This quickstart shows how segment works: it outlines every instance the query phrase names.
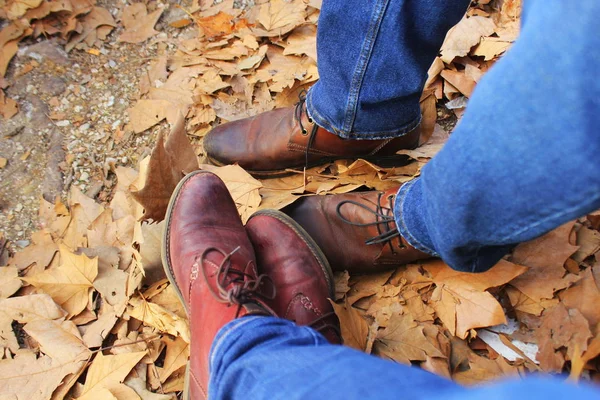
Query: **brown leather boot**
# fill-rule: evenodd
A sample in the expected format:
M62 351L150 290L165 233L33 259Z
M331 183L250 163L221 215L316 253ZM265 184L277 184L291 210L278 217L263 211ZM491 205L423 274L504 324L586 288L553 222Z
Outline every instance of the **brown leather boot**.
M260 272L267 275L275 282L277 290L275 299L266 302L280 317L294 321L299 325L308 325L320 332L334 345L341 342L338 320L328 299L334 297L334 285L332 272L326 257L307 233L291 218L279 211L273 210L261 210L251 216L246 225L246 229L254 247Z
M332 195L306 197L287 207L284 211L307 231L324 253L335 271L372 272L395 268L401 265L431 256L412 247L400 236L393 218L393 206L397 189L391 189L385 192L374 191Z
M291 170L299 170L324 164L339 159L354 159L361 158L383 167L403 165L409 162L408 156L395 154L400 150L417 148L421 129L417 128L401 137L381 140L345 140L316 125L308 116L303 98L295 107L277 109L252 117L223 124L210 131L204 139L204 147L208 160L216 165L238 164L253 175L266 178L284 175Z
M195 351L188 367L186 398L199 399L207 397L209 373L208 358L210 347L218 330L232 320L247 313L269 315L273 314L264 303L265 299L274 295L274 290L269 278L257 272L254 250L240 219L235 205L225 185L216 175L203 171L196 171L186 176L176 188L171 198L167 213L162 252L164 269L187 311L190 325L192 347Z

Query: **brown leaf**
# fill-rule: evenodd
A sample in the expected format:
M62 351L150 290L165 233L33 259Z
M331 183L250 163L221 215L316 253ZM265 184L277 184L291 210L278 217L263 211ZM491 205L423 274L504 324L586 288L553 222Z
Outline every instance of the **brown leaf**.
M0 300L0 314L5 314L10 318L24 324L38 319L53 320L63 318L68 314L55 303L49 295L45 294L29 294L31 295L10 298L8 299Z
M140 133L155 125L167 117L168 110L171 106L171 102L167 100L148 99L144 99L138 101L133 107L128 109L130 119L131 129L136 133Z
M231 15L221 11L214 15L202 18L198 18L195 20L198 25L203 31L205 36L209 38L213 38L229 34L233 32L235 26L234 21L234 17Z
M339 272L341 271L337 271L334 273L335 291L335 296L334 300L336 301L340 300L345 297L350 288L348 284L350 277L348 271Z
M306 25L296 29L287 37L283 55L302 55L304 54L310 57L315 61L317 61L316 39L316 26L312 25Z
M340 321L341 333L344 345L354 348L361 351L365 351L367 347L369 338L369 327L367 323L358 311L352 307L348 301L346 300L345 304L338 304L332 301L331 302L335 312Z
M519 374L517 368L510 366L503 357L498 357L495 361L478 355L472 352L470 352L468 356L469 364L469 369L465 371L460 371L453 374L452 377L456 382L462 385L479 385L488 383L493 380L513 378Z
M496 27L492 19L479 16L474 16L469 18L465 17L455 26L448 31L440 52L442 61L449 64L458 56L464 56L468 54L472 47L479 43L481 38L493 34Z
M141 190L132 193L133 197L145 208L144 220L163 221L172 192L183 177L185 173L195 170L198 166L195 154L185 134L185 118L181 115L170 134L166 144L163 144L162 132L160 133L150 159L145 185Z
M125 7L122 18L122 22L125 29L118 39L118 41L132 43L140 43L159 33L159 32L153 29L164 9L159 8L149 14L147 12L145 3L136 3Z
M600 303L600 291L594 273L599 267L589 268L581 274L581 279L568 289L560 293L560 298L562 302L566 307L579 310L589 322L591 326L596 326L600 321L600 309L598 306Z
M552 307L558 303L558 299L538 299L537 301L529 297L513 287L507 286L505 289L509 297L511 304L515 310L531 314L538 316L547 308Z
M17 20L4 27L0 32L0 78L4 77L10 61L16 53L18 49L18 45L19 41L33 32L29 25L19 20Z
M13 20L22 16L28 11L26 10L37 8L41 4L43 0L9 0L6 6L7 16L9 19Z
M16 266L7 266L1 267L0 265L0 299L4 299L9 297L15 293L22 285L22 281L19 278L18 270Z
M571 275L566 275L566 270L562 267L567 259L579 248L570 244L569 237L574 223L570 222L532 241L520 244L514 251L511 260L515 263L529 267L529 270L519 277L511 281L511 285L518 289L537 303L542 299L551 299L557 290L565 288L578 278Z
M581 353L587 349L587 342L592 336L589 327L589 323L581 313L576 309L567 309L564 304L560 303L558 305L545 311L542 316L542 323L540 327L535 333L539 346L539 351L537 357L541 367L547 372L561 372L565 361L581 355ZM562 355L561 348L566 348L566 358Z
M73 35L65 47L65 50L69 52L75 47L84 41L89 45L93 45L97 38L97 34L96 31L101 28L106 27L109 31L113 28L117 26L111 14L107 9L100 7L93 7L93 9L81 19L82 31L80 33Z
M124 354L104 356L101 351L97 354L88 370L85 383L83 387L80 399L84 399L106 398L101 395L101 390L109 390L109 393L118 388L130 371L141 359L147 352L140 352Z
M600 251L600 232L588 228L582 225L577 232L577 246L581 246L579 248L572 257L576 261L580 263L590 256Z
M19 108L17 102L11 98L5 97L4 91L0 89L0 115L6 120L11 118L18 113Z
M165 359L162 368L158 369L159 378L161 383L163 383L176 371L187 364L190 352L190 345L180 337L173 339L175 340L165 337L161 340L163 340L167 347Z
M429 342L423 332L423 327L418 325L410 315L397 314L391 318L388 325L385 329L378 332L376 340L374 344L374 353L385 358L391 359L401 363L408 364L412 361L424 361L429 357L444 357L443 353Z
M443 70L441 73L441 75L445 80L449 82L455 87L464 95L467 97L471 97L471 95L476 85L475 81L467 75L466 75L464 71L460 72L459 71Z
M480 43L474 48L472 54L476 56L484 57L484 60L487 61L491 60L497 57L508 50L512 43L509 41L502 40L497 38L489 37L486 38L482 38Z
M571 363L571 371L569 377L570 380L578 381L582 374L583 370L588 362L600 355L600 335L596 335L590 342L588 346L587 350L580 355L579 352L574 352L574 354Z

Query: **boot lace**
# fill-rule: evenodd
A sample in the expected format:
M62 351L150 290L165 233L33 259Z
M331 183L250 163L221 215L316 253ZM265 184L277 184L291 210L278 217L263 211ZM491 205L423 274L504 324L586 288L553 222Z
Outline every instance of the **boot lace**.
M228 253L219 248L213 247L207 248L200 257L201 268L204 278L208 283L208 275L205 267L207 259L206 258L209 253L214 251L221 254L225 257L218 266L216 280L216 292L209 283L208 287L211 294L218 302L238 306L237 314L238 316L244 304L255 303L264 308L263 300L272 300L275 298L276 290L271 278L264 273L255 277L232 267L231 258L240 248L239 246L232 251ZM245 271L253 261L249 261L246 265Z
M305 168L308 168L309 155L309 151L313 144L319 127L314 121L308 114L306 110L306 91L302 90L298 96L299 101L295 105L294 115L300 127L303 136L309 135L308 141L305 152ZM310 132L304 126L302 122L302 116L306 111L308 120L312 125Z
M393 216L393 202L395 196L389 195L387 199L389 202L389 207L385 207L381 206L381 199L384 193L379 193L375 208L374 209L362 203L352 200L345 200L339 203L336 209L336 213L341 220L346 223L354 226L363 227L376 226L379 235L370 238L365 241L366 245L379 244L388 245L393 255L396 251L393 244L394 239L398 238L399 248L401 249L406 247L401 240L401 236L398 230L395 226L395 220ZM375 221L366 223L361 223L349 220L342 213L342 207L347 204L362 208L375 216Z

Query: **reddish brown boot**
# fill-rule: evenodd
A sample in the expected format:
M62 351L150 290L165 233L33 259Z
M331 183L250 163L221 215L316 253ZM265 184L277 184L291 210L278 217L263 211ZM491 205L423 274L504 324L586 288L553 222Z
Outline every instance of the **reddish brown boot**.
M293 321L300 325L308 325L320 332L332 343L340 344L339 322L328 299L334 296L333 276L328 261L317 245L303 229L287 215L275 210L261 210L251 216L245 227L254 247L260 272L270 277L276 285L276 297L265 302L279 316Z
M393 206L397 190L396 188L383 192L373 191L333 195L305 197L286 208L285 212L307 231L326 256L334 271L367 272L374 272L397 267L417 260L432 257L409 245L399 234L393 216Z
M207 398L208 380L208 356L211 345L218 330L233 319L250 313L254 314L273 315L264 304L264 299L274 296L273 285L266 276L257 273L254 251L240 219L235 205L225 185L216 175L202 171L197 171L186 176L175 189L167 211L165 233L162 252L164 268L168 277L186 308L189 319L193 352L188 369L186 397L194 399Z
M289 169L301 170L305 167L317 166L339 159L353 159L362 158L383 167L403 165L410 161L407 156L395 154L402 149L411 149L417 147L419 143L420 131L418 127L405 135L397 138L378 140L345 140L316 125L308 116L303 98L295 107L277 109L252 117L223 124L215 128L206 135L203 144L208 160L216 165L238 164L253 175L268 178L287 174Z

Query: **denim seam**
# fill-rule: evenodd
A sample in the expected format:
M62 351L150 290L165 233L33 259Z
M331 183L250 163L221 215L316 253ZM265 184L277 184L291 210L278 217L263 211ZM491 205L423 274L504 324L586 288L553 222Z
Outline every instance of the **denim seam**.
M336 128L330 120L318 112L312 104L312 90L309 89L306 100L307 111L309 115L318 126L344 139L361 140L374 140L394 138L400 137L414 130L422 121L422 116L420 112L417 117L401 127L396 129L385 131L362 131L358 132L346 131Z
M417 179L408 182L401 186L398 192L396 201L399 202L398 205L400 207L394 207L400 210L399 214L396 219L397 227L400 233L409 244L419 250L429 254L436 257L439 257L439 254L435 251L427 247L418 241L409 231L404 221L403 214L404 202L407 194L410 189L417 181Z
M358 101L367 67L369 63L377 37L389 0L376 0L369 27L361 48L358 61L351 83L346 107L345 118L342 129L345 131L350 132L356 116Z

